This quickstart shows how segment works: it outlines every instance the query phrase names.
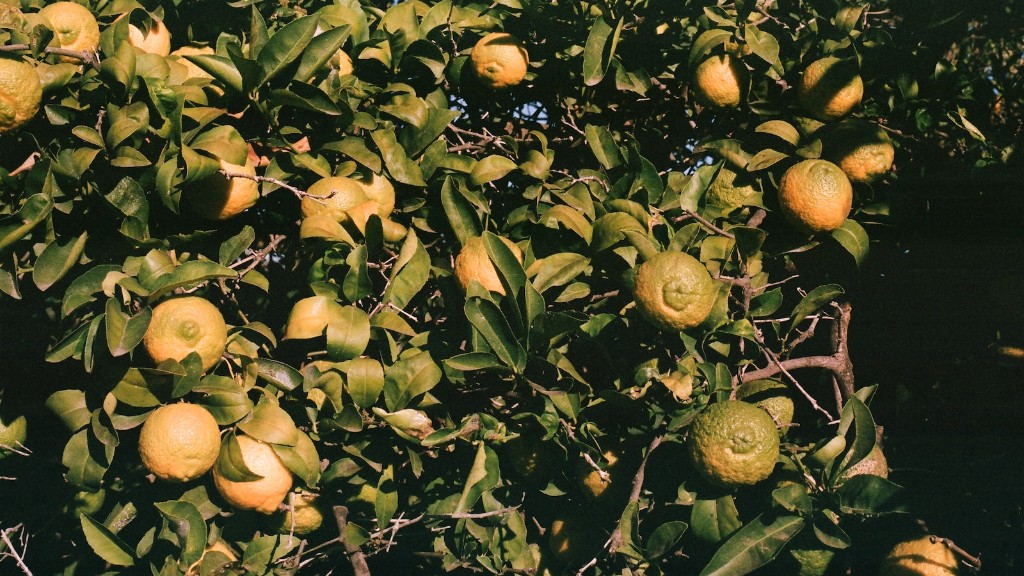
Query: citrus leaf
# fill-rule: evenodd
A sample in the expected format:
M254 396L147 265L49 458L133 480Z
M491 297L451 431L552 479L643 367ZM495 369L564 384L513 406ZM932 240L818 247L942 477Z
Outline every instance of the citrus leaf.
M116 566L134 566L135 558L131 548L122 540L103 525L82 513L79 518L81 526L87 542L94 553L105 561Z
M142 340L152 317L152 309L147 306L133 316L129 316L121 311L120 304L112 298L107 300L105 317L106 339L108 348L112 356L117 357L125 355L136 347Z
M478 446L474 462L464 483L462 493L456 505L454 513L466 513L475 505L484 492L495 487L500 480L499 461L496 453L482 441Z
M832 300L845 293L844 289L839 284L830 284L817 287L805 295L794 309L791 315L790 323L787 334L792 332L804 319Z
M517 168L517 164L512 160L504 156L494 155L490 155L477 162L470 174L470 182L477 186L502 178Z
M429 391L440 382L442 375L441 370L433 360L430 354L425 351L418 354L403 357L386 369L384 395L388 409L394 411L405 407L414 398Z
M594 20L593 24L584 47L583 71L584 83L588 86L594 86L603 80L614 57L624 21L620 18L616 21L614 27L603 17Z
M772 518L762 515L757 517L734 534L715 554L699 576L744 576L769 563L788 542L803 528L805 521L801 516L782 516Z
M44 291L62 278L77 262L84 251L88 233L84 231L81 235L62 244L55 240L48 245L39 256L32 271L33 281L40 291Z
M622 164L623 162L620 151L610 131L605 127L587 124L584 130L588 145L598 161L607 171Z
M346 363L345 371L347 378L346 389L356 405L362 408L368 408L375 404L384 386L384 370L380 362L367 358L356 358Z
M857 221L850 219L846 219L842 225L831 233L832 237L853 257L857 265L860 266L868 254L870 246L869 238L863 227Z
M154 505L163 517L168 520L172 528L171 532L177 536L181 550L180 560L183 564L190 565L198 561L203 554L207 539L207 526L198 508L193 503L178 501L155 502Z
M258 376L283 391L290 392L302 385L302 378L301 373L285 363L265 358L257 358L255 361L258 371Z
M274 402L268 401L264 398L254 408L251 418L238 424L237 428L247 435L267 443L294 446L300 433L290 415Z
M690 524L695 536L702 541L709 543L718 543L740 528L742 524L732 496L727 495L714 499L698 498L694 503L692 511Z
M517 373L521 373L526 363L526 352L516 338L506 317L493 302L479 298L469 298L465 304L464 308L466 316L501 361Z
M870 474L860 474L848 479L836 492L840 508L845 514L874 515L905 511L905 504L901 498L903 488L882 477Z
M370 322L366 313L355 306L346 306L327 324L327 351L331 358L337 360L345 360L357 357L365 350L370 338Z
M319 16L313 15L298 18L290 22L274 34L259 51L257 61L264 71L260 85L270 80L299 57L315 35L319 20Z

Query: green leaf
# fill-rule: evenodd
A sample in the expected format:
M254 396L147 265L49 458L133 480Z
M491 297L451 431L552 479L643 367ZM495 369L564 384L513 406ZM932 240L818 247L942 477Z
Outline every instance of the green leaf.
M327 352L333 360L345 360L357 357L366 349L371 335L370 322L366 312L354 306L345 306L327 325Z
M263 476L255 473L247 467L237 440L234 434L226 434L222 440L219 456L215 464L219 473L226 479L237 482L249 482L261 479Z
M734 534L715 554L699 576L742 576L748 574L770 562L803 527L805 522L801 516L781 516L773 518L762 515L757 517Z
M497 486L500 480L499 460L496 453L482 441L478 446L475 458L471 469L465 481L462 493L456 505L454 513L465 513L472 509L484 492L492 489Z
M769 64L774 72L780 77L785 74L785 70L779 57L780 47L778 40L771 34L761 30L755 26L749 25L744 27L744 38L748 46L754 54Z
M393 466L387 466L383 471L377 485L377 493L374 504L374 510L377 521L377 525L379 529L384 529L393 517L398 508L398 497L397 486L394 480L394 470Z
M143 286L151 291L149 298L153 300L166 293L179 288L193 287L213 279L222 278L236 278L238 274L235 270L211 261L192 260L186 262L175 268L170 272L152 278L147 282L143 281L141 274L139 279Z
M154 505L160 513L170 524L172 533L178 537L181 553L180 560L183 564L190 565L198 561L203 554L207 539L207 526L202 515L196 505L183 501L166 501L154 503Z
M648 559L656 559L662 557L669 553L674 549L688 527L687 523L680 521L669 521L657 527L647 539L646 550Z
M60 419L71 432L77 431L89 423L92 415L87 406L85 393L81 390L69 389L55 392L47 398L45 404L48 410Z
M256 59L263 70L261 85L269 81L289 65L298 59L315 35L320 16L312 15L295 19L276 32L261 49Z
M834 284L830 284L817 287L805 295L794 309L791 315L790 323L787 334L792 332L804 319L832 300L845 293L844 289L840 285Z
M857 265L860 266L868 254L870 246L869 237L863 227L857 221L848 218L842 225L830 234L854 259Z
M703 32L692 44L688 60L688 68L693 69L700 62L704 60L704 56L717 46L728 42L732 36L732 31L717 28Z
M283 391L290 392L301 386L303 381L301 373L285 363L274 360L263 358L256 358L255 362L257 367L259 377Z
M397 410L405 407L412 399L431 390L440 380L442 376L441 370L433 360L429 353L422 352L414 355L403 357L386 369L384 394L386 404L389 410Z
M356 405L362 408L368 408L375 404L384 386L384 370L380 362L367 358L357 358L346 363L345 371L347 378L346 389Z
M66 318L76 309L95 300L94 295L103 290L109 274L119 274L122 267L115 265L100 265L92 268L73 280L65 291L61 308L62 316Z
M755 132L771 134L792 145L797 146L800 140L800 133L793 125L788 122L781 120L769 120L759 125L755 128Z
M105 526L94 520L86 514L81 514L79 518L81 526L87 542L94 553L105 561L116 566L134 566L135 558L131 548L122 540Z
M469 298L466 302L464 308L466 317L487 342L499 359L517 373L521 373L526 364L526 352L516 338L506 317L493 302L479 298Z
M708 499L698 498L694 503L692 511L690 524L695 536L702 541L709 543L716 543L721 541L737 530L742 526L732 495L726 495L715 499Z
M813 511L813 503L808 492L807 487L801 484L791 483L787 483L780 487L775 489L772 493L774 501L790 512L796 513L809 514Z
M863 515L874 515L904 511L904 503L901 498L903 488L884 478L869 474L862 474L854 476L843 483L836 493L840 508L845 513Z
M393 130L377 130L371 133L371 137L376 145L389 172L396 180L404 184L421 187L426 186L420 167L409 158L404 148L398 142Z
M237 428L246 434L264 442L289 446L294 446L300 433L290 415L274 402L264 399L255 406L250 419L238 424Z
M245 225L239 233L233 236L221 244L218 255L218 260L221 265L228 266L241 256L252 244L255 240L255 229L251 226Z
M303 54L297 69L292 79L299 82L306 82L313 76L322 69L341 47L350 35L351 26L343 24L343 25L327 30L311 39Z
M309 487L315 487L320 479L320 467L321 461L315 445L308 435L299 430L295 446L272 445L275 452L290 471L301 479Z
M79 236L62 244L55 240L45 248L36 261L32 274L33 281L40 290L44 291L62 278L78 261L84 251L88 232L84 232Z
M152 317L152 309L147 306L133 316L129 316L122 311L120 305L114 298L107 300L105 317L106 339L108 348L112 356L117 357L125 355L136 347L142 340Z
M210 54L196 54L185 56L185 59L193 63L211 76L234 92L241 94L245 93L242 75L236 63L230 58L222 56Z
M407 234L397 259L392 268L389 281L383 295L383 301L392 304L400 309L404 308L420 291L429 279L430 267L430 258L414 230L410 229Z
M441 189L441 202L451 228L460 244L465 245L469 239L480 235L481 229L472 205L458 189L454 180L450 177L446 177Z
M640 548L640 542L638 530L639 518L639 501L632 501L627 504L620 517L618 524L621 537L621 545L615 552L636 560L644 560L643 554Z
M584 47L583 73L584 83L588 86L594 86L603 80L614 57L624 21L620 18L616 21L614 27L602 16L594 21Z
M470 173L470 182L476 186L480 186L484 184L504 177L509 173L517 168L517 164L512 160L504 156L494 155L490 155L477 162Z
M97 460L98 454L102 449L95 440L91 439L90 430L86 428L74 434L65 446L62 457L62 464L67 468L66 479L71 485L95 491L101 487L103 477L107 468L107 464Z
M588 145L598 161L607 171L622 164L623 162L619 148L615 142L614 138L610 131L605 127L587 124L584 130Z

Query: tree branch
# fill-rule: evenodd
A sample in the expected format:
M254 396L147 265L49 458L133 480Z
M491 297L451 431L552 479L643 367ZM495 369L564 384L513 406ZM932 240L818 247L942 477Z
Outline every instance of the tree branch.
M345 506L333 506L333 511L338 527L340 539L345 549L349 554L349 559L356 576L372 576L366 561L365 556L359 546L355 546L345 538L347 523L348 508Z

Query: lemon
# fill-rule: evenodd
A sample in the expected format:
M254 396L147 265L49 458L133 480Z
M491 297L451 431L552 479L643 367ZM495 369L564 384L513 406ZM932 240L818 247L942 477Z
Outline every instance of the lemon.
M227 338L227 328L223 316L215 306L205 299L193 295L166 300L157 305L153 310L153 315L144 337L143 344L145 349L156 363L169 359L181 361L191 352L198 353L202 361L202 367L205 372L215 365L223 353Z
M775 424L765 411L751 404L740 401L728 401L712 404L697 416L691 426L687 442L687 446L697 471L709 482L725 487L736 487L755 484L767 478L772 473L780 452L779 436Z
M842 169L827 160L809 159L800 162L789 168L783 175L779 184L778 199L783 216L800 231L808 233L830 232L841 226L848 217L852 207L853 195L852 185Z
M350 56L343 50L339 49L329 61L328 65L332 68L336 70L338 75L341 76L352 74L354 70L353 62Z
M17 129L33 118L39 110L42 96L42 85L38 74L33 66L23 61L0 57L0 134Z
M199 576L201 567L205 559L220 560L219 564L222 565L231 562L237 561L237 557L230 547L225 544L223 540L218 540L204 549L203 553L198 561L191 565L186 573L186 576ZM222 555L227 561L217 557Z
M496 32L485 35L477 42L471 52L470 61L475 75L482 84L493 89L504 89L517 85L525 78L529 62L529 56L525 47L517 38L510 34L502 32Z
M472 281L477 281L487 290L503 295L505 291L497 272L487 253L486 246L482 237L478 236L469 239L455 258L454 267L455 276L463 290L467 290ZM523 254L520 248L508 239L500 236L498 238L508 247L519 261L523 263Z
M260 197L258 183L255 179L242 176L228 177L218 171L190 187L185 193L184 197L189 206L199 215L208 220L220 221L234 217L255 205ZM244 165L236 165L219 159L220 170L233 174L243 174L256 177L255 167L248 158Z
M187 403L178 403L160 407L148 416L139 436L138 449L143 465L158 478L174 482L185 482L196 479L206 473L216 461L220 448L220 432L214 417L203 407Z
M99 48L100 32L97 20L86 7L74 2L63 1L47 5L39 11L39 15L49 22L54 33L54 42L63 49L91 53L95 53ZM74 58L63 55L62 60L69 62L79 62Z
M201 68L187 59L185 56L194 55L210 55L216 53L212 47L202 47L184 46L170 52L170 55L176 56L178 61L187 69L187 78L213 78Z
M955 576L960 573L957 557L949 548L940 542L931 542L931 536L924 536L917 539L899 543L891 551L883 562L879 571L879 576Z
M129 34L128 43L144 52L162 56L166 56L170 54L171 40L171 35L165 24L161 21L152 19L146 28L142 29L133 24L129 24Z
M798 97L801 107L814 118L823 121L832 121L840 119L851 113L862 101L864 86L854 63L834 57L826 57L811 63L804 71L798 86Z
M784 433L792 423L795 410L795 405L789 394L789 388L780 381L769 379L764 379L743 383L737 390L736 398L755 405L766 411L776 424L780 427L780 431Z
M837 125L825 138L823 156L838 165L852 182L874 183L887 173L893 166L895 154L894 146L886 131L878 125L871 122L855 120L848 120Z
M270 445L246 436L237 436L238 445L241 451L244 463L249 470L262 478L251 481L232 481L222 475L218 467L213 468L214 485L225 500L237 508L257 511L266 514L274 513L292 488L292 477L290 472Z
M831 576L828 570L833 563L836 557L836 551L826 548L796 548L787 550L787 554L800 567L794 576Z
M291 494L291 506L289 510L279 511L273 515L272 519L276 526L276 531L281 534L293 534L303 536L313 533L320 528L324 520L326 508L317 495L304 492L297 492ZM289 499L285 498L284 504L289 505Z
M720 207L732 209L740 206L760 203L761 193L755 186L753 181L746 175L742 175L724 166L719 172L716 178L709 187L706 193L705 198L708 203Z
M633 293L637 308L643 317L658 327L668 330L683 330L697 326L707 318L714 304L718 290L704 265L690 255L679 252L660 252L637 267L634 282Z
M707 105L722 108L734 108L739 106L745 97L749 87L749 76L746 66L737 58L730 55L716 55L702 61L694 70L692 81L692 88L698 100Z
M592 500L600 500L609 499L613 494L621 493L625 480L624 476L627 472L622 464L622 454L616 450L607 450L602 455L606 464L604 468L607 477L604 477L586 461L580 458L576 465L576 477L581 490L586 497Z

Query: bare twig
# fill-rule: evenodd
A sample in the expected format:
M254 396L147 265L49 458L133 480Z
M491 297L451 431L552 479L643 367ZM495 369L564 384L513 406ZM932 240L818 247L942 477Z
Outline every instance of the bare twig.
M43 50L48 54L53 54L75 58L93 67L98 67L99 63L99 56L97 52L78 51L60 48L48 47ZM0 46L0 52L23 52L31 50L30 44L9 44L11 45Z
M348 508L345 506L334 506L333 511L337 524L339 532L339 538L348 554L355 576L372 576L370 571L364 554L358 546L354 545L345 538L347 523Z
M258 182L268 182L280 187L291 192L300 199L308 197L322 202L331 196L312 196L307 192L279 179L271 177L250 174L225 170L219 170L219 173L228 178L242 178L252 180Z
M8 558L12 558L25 576L34 576L24 560L28 549L28 534L23 525L19 524L11 528L5 529L0 529L0 541L2 541L6 548L6 552L0 552L0 560ZM21 547L20 553L10 538L10 533L19 532L19 543Z
M934 536L930 536L930 541L933 543L940 543L944 545L962 558L965 563L973 570L980 571L982 566L982 562L980 558L972 555L958 546L951 540L947 538Z
M682 209L683 215L670 219L674 222L680 222L690 219L694 219L707 229L717 234L731 239L735 239L735 235L720 228L715 225L710 221L693 211L686 209Z
M638 470L634 476L629 501L631 503L639 501L645 479L646 466L651 453L663 442L665 435L661 434L652 439L642 460ZM621 530L618 524L613 531L607 544L607 548L610 553L615 553L621 544L622 540Z

